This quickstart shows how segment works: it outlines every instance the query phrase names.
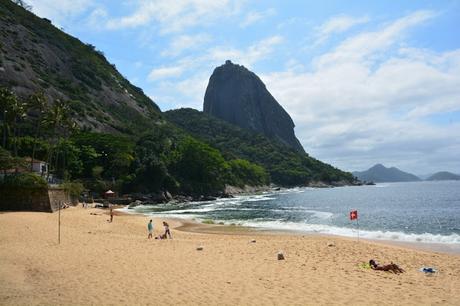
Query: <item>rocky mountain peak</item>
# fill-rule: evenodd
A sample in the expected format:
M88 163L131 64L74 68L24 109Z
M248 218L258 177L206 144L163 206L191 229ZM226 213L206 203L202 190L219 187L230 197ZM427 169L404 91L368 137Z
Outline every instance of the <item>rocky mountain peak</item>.
M224 65L217 67L211 76L205 93L203 111L216 117L243 128L252 130L261 133L270 138L275 139L291 147L300 152L305 152L294 133L294 123L289 115L270 93L264 84L257 75L241 65L235 64L228 59Z

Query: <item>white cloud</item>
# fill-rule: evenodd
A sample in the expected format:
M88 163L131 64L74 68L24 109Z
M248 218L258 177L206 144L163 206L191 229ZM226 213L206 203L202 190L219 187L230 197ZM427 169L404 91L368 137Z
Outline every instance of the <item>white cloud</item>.
M244 28L255 23L267 18L276 14L276 10L272 8L271 8L264 11L254 11L247 13L244 19L240 24L240 27Z
M262 60L268 57L273 51L275 47L283 42L283 36L275 35L259 41L245 49L241 50L241 49L230 48L221 46L211 49L209 53L209 57L215 61L220 62L230 59L235 62L242 64L250 68L254 63Z
M93 29L98 29L100 24L100 21L105 19L108 17L108 13L105 8L101 7L96 7L96 8L92 10L92 11L87 18L87 24Z
M307 152L320 159L349 170L362 170L378 162L416 172L449 169L460 172L460 158L446 158L450 149L460 148L460 123L437 125L430 123L429 116L443 116L447 113L460 110L460 50L439 53L418 49L400 48L406 29L419 25L433 17L435 13L423 11L409 15L386 25L378 31L362 33L347 39L331 51L314 59L314 69L308 72L295 69L261 75L269 90L291 115L297 126L296 132ZM386 50L385 57L380 54Z
M183 67L179 66L174 66L170 67L163 67L152 69L147 78L151 81L156 81L156 80L180 76L183 72Z
M134 28L147 25L152 22L156 22L160 29L160 33L165 33L178 32L184 29L198 25L211 23L225 16L233 14L239 10L241 3L237 0L176 0L172 1L154 0L137 0L137 5L135 11L128 15L118 18L114 18L107 20L106 27L110 29L130 28Z
M418 11L397 20L391 23L380 30L372 32L365 32L347 39L344 41L332 52L327 53L319 58L316 62L317 65L336 65L337 63L352 62L357 62L369 59L368 56L376 57L387 51L390 46L394 46L397 41L401 39L404 34L411 28L421 24L430 19L435 17L436 13L429 11Z
M367 17L359 17L357 18L349 16L343 15L339 15L341 16L336 16L329 19L323 24L316 28L316 34L315 32L316 40L314 45L318 45L326 41L331 35L344 32L357 25L367 23L370 19Z
M61 0L57 4L55 0L29 0L25 1L32 6L32 11L39 16L47 18L51 20L56 24L61 24L66 21L67 18L73 17L84 12L94 5L91 0Z
M199 34L197 35L181 35L173 38L168 48L161 53L164 56L178 56L186 50L194 50L199 48L211 40L211 36L207 34Z

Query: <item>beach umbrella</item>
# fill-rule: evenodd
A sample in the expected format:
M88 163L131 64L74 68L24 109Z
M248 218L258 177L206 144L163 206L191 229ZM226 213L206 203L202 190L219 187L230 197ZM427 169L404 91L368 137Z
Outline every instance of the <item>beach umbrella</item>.
M116 194L111 190L109 190L104 193L104 194L106 198L111 197L112 197Z

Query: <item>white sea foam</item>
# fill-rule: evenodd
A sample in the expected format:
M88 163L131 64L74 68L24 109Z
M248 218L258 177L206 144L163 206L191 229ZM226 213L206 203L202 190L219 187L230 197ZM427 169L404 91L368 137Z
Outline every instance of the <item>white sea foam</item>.
M278 221L267 221L263 218L255 218L249 221L239 220L225 220L225 224L229 224L233 223L255 228L275 230L282 230L343 236L348 237L357 237L357 230L353 228L341 227L322 224L314 224ZM367 239L388 240L408 242L429 243L456 244L460 244L460 235L456 234L444 235L427 233L417 234L389 231L380 231L359 230L359 237ZM206 207L194 209L177 210L158 212L149 212L147 207L141 211L125 207L117 210L129 213L140 213L149 216L184 219L196 219L200 220L206 218L199 213L217 210L211 207ZM308 212L312 212L314 217L325 219L330 218L334 215L330 212L312 211ZM253 210L250 207L243 210ZM184 212L192 214L183 214Z
M239 221L242 225L259 228L282 230L296 231L308 233L328 234L349 237L357 237L357 230L352 228L341 227L319 224L310 224L289 222L273 221L262 221L258 222L252 221ZM460 235L457 234L445 235L426 233L420 234L412 234L400 232L384 231L379 231L359 230L359 237L368 239L389 240L410 242L431 243L460 244ZM236 219L234 222L238 222Z
M314 217L320 219L329 219L333 217L334 215L333 213L329 212L320 211L308 210L304 210L304 211L312 214L313 216Z

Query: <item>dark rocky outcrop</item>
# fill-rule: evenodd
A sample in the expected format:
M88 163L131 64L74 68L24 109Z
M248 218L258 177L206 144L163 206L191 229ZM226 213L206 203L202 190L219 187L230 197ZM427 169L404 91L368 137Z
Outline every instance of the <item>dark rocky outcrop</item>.
M225 64L216 68L210 78L204 99L204 112L246 129L250 129L259 132L272 139L276 139L300 152L305 152L294 133L294 123L289 115L269 92L264 84L257 75L247 69L243 66L234 64L228 59Z

